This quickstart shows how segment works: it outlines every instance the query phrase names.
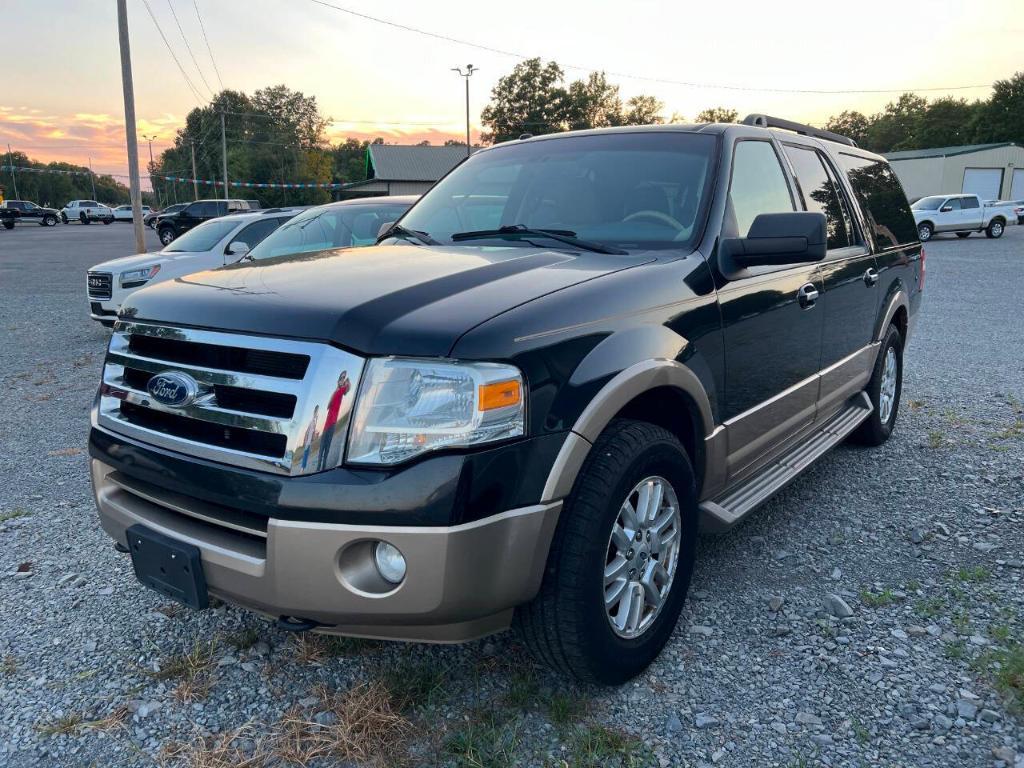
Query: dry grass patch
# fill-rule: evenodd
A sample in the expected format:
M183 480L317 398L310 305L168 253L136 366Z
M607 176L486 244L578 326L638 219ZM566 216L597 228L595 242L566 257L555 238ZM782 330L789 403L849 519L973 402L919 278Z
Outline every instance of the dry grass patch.
M7 676L14 675L17 670L17 664L15 656L12 654L6 654L0 662L0 674Z
M40 733L47 736L76 735L85 730L94 730L105 731L121 726L128 717L128 709L122 706L115 709L105 717L88 721L82 713L70 713L48 723L36 725L36 730Z
M153 677L160 680L181 680L173 693L180 702L189 702L205 698L213 684L214 656L217 650L217 643L213 641L200 641L195 642L191 649L165 659L158 672L148 672Z
M160 765L178 765L193 768L263 768L269 764L271 758L251 723L234 730L214 736L198 738L189 744L175 743L166 744L162 749L157 759ZM251 738L255 748L249 751L242 748L240 743Z
M295 635L291 644L292 655L296 662L304 664L318 664L333 658L343 656L360 655L377 646L375 641L359 638L305 632Z
M404 762L407 742L412 733L412 725L394 707L392 695L383 684L376 681L359 685L339 694L321 686L314 691L320 702L310 711L292 709L282 720L280 733L275 740L273 753L281 759L305 766L316 759L348 760L375 765L395 766ZM332 715L322 724L316 721L308 712L313 711Z

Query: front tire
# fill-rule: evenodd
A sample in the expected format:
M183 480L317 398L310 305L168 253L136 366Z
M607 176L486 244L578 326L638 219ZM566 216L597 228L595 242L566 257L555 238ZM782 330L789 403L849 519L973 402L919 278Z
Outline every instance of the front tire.
M8 230L13 230L15 226L15 220L4 220L3 223L4 228Z
M80 222L84 225L88 225L92 222L91 221L87 215L83 213L81 214L80 215Z
M104 225L109 225L113 223L115 218L109 217L102 220Z
M986 237L993 239L998 239L1003 235L1005 227L1004 222L1000 219L993 219L985 230Z
M57 222L57 217L51 214L44 216L42 221L43 225L49 227L55 226Z
M889 439L895 426L902 392L903 370L903 340L900 332L895 325L890 325L882 340L871 379L866 390L874 408L870 416L861 423L851 436L851 441L868 446L880 446Z
M922 242L927 242L932 238L934 231L933 225L928 222L922 222L918 227L919 240Z
M671 636L684 602L693 569L698 520L693 470L684 448L671 432L646 422L615 419L601 435L590 452L559 519L538 596L516 610L515 625L533 654L551 667L585 682L616 685L637 676L655 659Z

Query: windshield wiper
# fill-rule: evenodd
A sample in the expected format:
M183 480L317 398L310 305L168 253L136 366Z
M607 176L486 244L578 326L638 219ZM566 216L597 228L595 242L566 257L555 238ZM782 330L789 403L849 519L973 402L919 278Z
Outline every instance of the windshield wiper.
M494 238L523 237L542 237L550 239L584 250L606 254L625 255L627 251L602 244L579 239L574 231L557 229L538 229L530 228L520 224L501 226L496 229L461 232L453 234L450 238L455 242L475 239Z
M400 225L396 224L391 227L383 234L377 238L376 243L380 243L383 240L389 237L404 237L417 240L427 245L439 245L438 241L430 237L428 233L422 231L409 229Z

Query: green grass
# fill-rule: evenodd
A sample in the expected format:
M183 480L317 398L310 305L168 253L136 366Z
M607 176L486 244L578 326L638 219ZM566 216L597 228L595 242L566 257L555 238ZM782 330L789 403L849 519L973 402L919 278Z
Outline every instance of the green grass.
M15 657L13 654L7 654L0 661L0 675L6 676L10 676L15 674L17 670L17 665Z
M637 768L653 764L653 759L639 739L621 731L601 725L592 725L575 730L569 740L571 759L568 764L576 768L604 768L614 766L622 768Z
M920 590L921 586L920 582L915 579L911 579L906 582L905 588L907 592L916 592Z
M967 652L966 643L962 640L956 640L946 644L944 648L944 653L947 658L954 660L960 660L966 657Z
M558 726L565 726L573 724L586 713L588 706L586 699L576 693L554 692L547 701L547 714L552 723Z
M934 596L920 600L916 605L914 609L916 614L925 618L933 618L942 614L946 609L947 605L945 599L938 596Z
M511 768L519 764L517 749L520 739L516 722L507 712L496 708L485 708L472 714L468 721L460 723L458 728L452 732L444 742L443 749L459 768Z
M854 736L858 743L865 745L870 742L870 731L858 720L852 720L852 728Z
M991 637L998 642L1003 643L1007 642L1010 638L1012 633L1010 627L1004 624L990 625L987 631Z
M225 635L224 639L226 643L234 648L238 651L243 651L252 648L260 640L260 631L255 627L249 627L229 634Z
M28 515L28 511L18 508L7 512L0 513L0 523L2 523Z
M447 671L438 665L424 662L404 661L384 669L380 675L381 681L391 694L393 706L400 712L405 712L416 707L428 707L443 701L447 696L445 685L449 676Z
M957 580L966 583L982 583L990 580L992 576L991 572L983 566L976 566L972 568L962 567L953 574Z
M540 689L535 672L532 667L512 672L509 682L509 688L506 696L506 700L509 706L519 709L529 709L536 703L540 695Z
M1002 440L1006 440L1024 437L1024 420L1018 418L1013 424L994 434L995 439Z
M995 687L1006 699L1010 710L1018 715L1024 714L1024 644L1016 642L1003 649L991 649L978 659L975 667L987 670Z
M48 736L70 735L75 734L84 727L84 717L79 713L70 713L48 723L41 724L36 726L36 730L43 735Z
M934 449L940 448L943 444L944 440L944 436L942 432L933 430L928 433L928 447Z
M887 606L895 602L896 598L892 591L888 588L878 593L874 593L868 590L862 590L859 595L861 602L870 607L882 607Z

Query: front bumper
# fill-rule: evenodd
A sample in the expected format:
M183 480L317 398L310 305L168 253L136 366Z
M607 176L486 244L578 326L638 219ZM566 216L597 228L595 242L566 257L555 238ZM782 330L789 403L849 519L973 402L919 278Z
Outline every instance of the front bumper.
M513 509L462 525L425 527L339 524L250 517L136 480L95 458L91 462L93 486L102 527L117 541L126 545L126 528L138 523L199 548L210 594L271 617L288 616L320 622L326 632L367 637L435 642L461 642L508 628L514 607L531 599L539 588L561 503L540 504ZM386 541L397 547L407 559L407 576L401 584L393 588L377 576L372 561L372 541Z

